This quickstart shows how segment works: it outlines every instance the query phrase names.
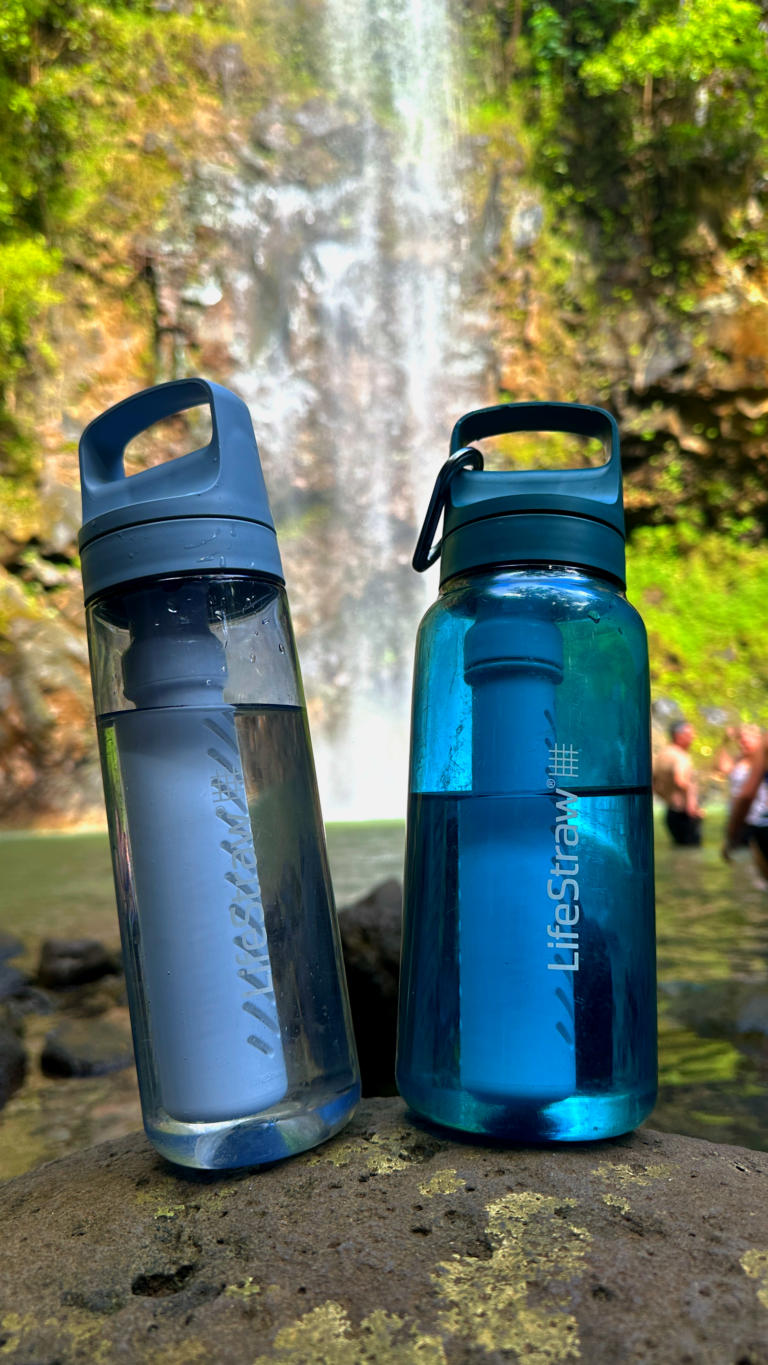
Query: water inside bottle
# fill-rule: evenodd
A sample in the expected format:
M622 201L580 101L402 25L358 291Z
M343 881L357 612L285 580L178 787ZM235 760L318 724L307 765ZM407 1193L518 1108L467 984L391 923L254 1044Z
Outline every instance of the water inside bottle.
M267 1110L275 1116L330 1103L357 1083L356 1067L347 1042L347 1010L338 934L305 711L298 706L172 707L107 715L99 721L109 811L114 811L112 837L120 915L137 1051L145 1054L153 1094L145 1096L145 1110L162 1124L163 1116L190 1123L222 1122Z
M589 1136L589 1104L606 1099L632 1107L653 1071L648 1023L655 1010L654 925L648 881L653 877L651 804L647 790L572 789L565 797L557 792L508 796L412 794L410 804L403 945L410 975L402 983L398 1078L402 1093L437 1121L475 1127L477 1131L509 1131L511 1110L517 1114L521 1137L542 1127L542 1112L560 1136ZM558 816L579 827L578 847L554 840ZM405 994L410 993L410 1028L403 1029ZM575 1052L569 1079L566 1043L571 1037ZM548 1086L561 1104L542 1102ZM565 1040L557 1053L558 1032Z

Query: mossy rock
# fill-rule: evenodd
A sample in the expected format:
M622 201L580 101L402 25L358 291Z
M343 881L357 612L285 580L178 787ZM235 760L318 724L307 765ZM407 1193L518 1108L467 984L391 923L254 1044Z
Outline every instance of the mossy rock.
M465 1365L507 1361L543 1365L580 1360L596 1365L635 1360L660 1365L759 1365L768 1360L768 1155L645 1130L607 1143L534 1150L461 1142L412 1120L400 1099L366 1101L344 1133L323 1147L270 1169L216 1176L172 1168L138 1134L77 1153L10 1181L0 1192L4 1250L0 1287L2 1354L10 1361L247 1365Z

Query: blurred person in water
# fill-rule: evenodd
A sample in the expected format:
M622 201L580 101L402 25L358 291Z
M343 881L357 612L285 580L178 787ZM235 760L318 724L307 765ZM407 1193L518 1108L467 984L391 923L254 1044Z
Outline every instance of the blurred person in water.
M734 850L745 843L749 845L758 872L763 882L768 885L768 742L764 733L757 724L741 725L738 735L740 754L729 775L731 794L730 814L722 856L728 860Z
M681 846L699 846L701 842L701 829L704 812L699 805L696 776L689 751L695 736L693 726L685 720L679 720L670 727L669 742L657 755L653 769L653 790L667 805L666 822L673 841Z

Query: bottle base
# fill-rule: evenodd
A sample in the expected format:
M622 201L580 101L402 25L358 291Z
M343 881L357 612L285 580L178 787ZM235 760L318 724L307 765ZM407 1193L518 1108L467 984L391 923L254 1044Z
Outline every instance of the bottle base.
M352 1116L360 1098L361 1088L358 1082L345 1090L326 1097L312 1106L297 1102L275 1106L271 1112L221 1123L183 1123L166 1116L144 1117L146 1136L161 1155L175 1164L202 1170L225 1170L271 1163L299 1154L329 1139L342 1129Z
M605 1094L577 1094L545 1106L526 1105L517 1099L507 1105L486 1103L465 1091L424 1087L405 1082L399 1085L400 1093L415 1113L441 1126L500 1141L548 1143L598 1141L622 1135L638 1127L651 1113L656 1101L656 1085Z

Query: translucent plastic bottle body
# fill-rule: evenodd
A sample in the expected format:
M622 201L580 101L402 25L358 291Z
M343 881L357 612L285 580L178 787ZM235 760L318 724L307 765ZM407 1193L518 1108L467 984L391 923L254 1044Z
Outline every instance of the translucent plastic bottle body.
M416 657L397 1073L400 1092L417 1112L456 1129L524 1140L578 1140L603 1138L633 1129L652 1110L656 1092L655 945L647 644L641 619L611 582L570 569L533 567L450 579L420 626Z
M104 597L89 606L89 640L121 932L145 1127L157 1150L180 1164L216 1169L273 1161L323 1141L347 1122L360 1095L359 1079L306 716L285 593L277 584L252 576L211 576L160 581Z

